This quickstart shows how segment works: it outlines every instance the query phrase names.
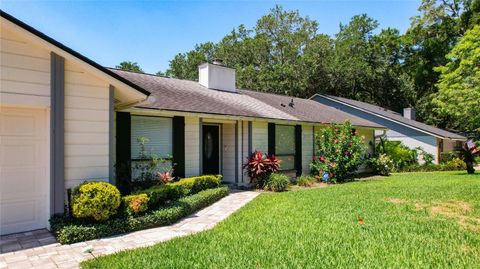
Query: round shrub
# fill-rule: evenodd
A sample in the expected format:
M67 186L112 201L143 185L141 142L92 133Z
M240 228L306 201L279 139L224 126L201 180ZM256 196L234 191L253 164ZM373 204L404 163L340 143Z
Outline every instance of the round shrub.
M272 191L277 192L285 191L289 185L290 181L288 175L273 173L269 175L264 184L264 190L268 190Z
M76 187L72 193L72 212L74 217L79 218L92 218L97 221L103 221L116 214L121 203L120 192L114 185L103 182L86 182Z
M147 210L149 206L149 198L146 193L141 193L139 194L129 195L122 198L123 202L123 206L125 213L130 214L138 214L147 211Z

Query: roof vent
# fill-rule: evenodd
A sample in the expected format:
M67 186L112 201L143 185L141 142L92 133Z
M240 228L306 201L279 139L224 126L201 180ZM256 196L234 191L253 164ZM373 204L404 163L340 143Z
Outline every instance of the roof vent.
M416 110L413 108L404 108L403 111L403 116L408 119L415 120L416 120Z
M199 84L210 89L232 92L236 92L236 74L235 69L229 68L224 65L222 60L216 59L212 64L208 63L201 64L198 68L199 72Z
M294 102L293 98L292 98L289 104L290 107L293 108L294 108L295 105Z

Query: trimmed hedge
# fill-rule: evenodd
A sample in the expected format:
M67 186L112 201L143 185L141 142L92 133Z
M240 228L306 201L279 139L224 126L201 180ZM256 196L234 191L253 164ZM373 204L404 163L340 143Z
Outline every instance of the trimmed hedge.
M228 195L229 191L228 187L220 187L218 188L205 190L193 195L181 198L177 201L173 202L167 206L140 216L120 216L103 222L91 223L82 220L60 216L53 217L50 221L51 227L58 241L62 244L68 244L110 236L155 227L171 224L182 218L211 204Z
M207 189L215 188L219 187L222 180L222 175L207 175L195 177L185 178L173 183L163 184L165 185L154 186L145 190L139 191L138 190L137 194L144 193L149 197L149 209L155 209L165 204L170 201L178 200L179 198L194 194Z

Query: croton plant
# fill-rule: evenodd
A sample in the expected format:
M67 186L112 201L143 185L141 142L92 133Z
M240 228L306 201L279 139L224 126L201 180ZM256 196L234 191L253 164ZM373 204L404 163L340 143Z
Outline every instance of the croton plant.
M279 170L280 165L281 161L273 155L269 155L265 154L258 150L257 150L249 156L245 165L244 164L244 169L246 170L252 184L253 184L257 187L262 187L265 180L270 174L275 172Z

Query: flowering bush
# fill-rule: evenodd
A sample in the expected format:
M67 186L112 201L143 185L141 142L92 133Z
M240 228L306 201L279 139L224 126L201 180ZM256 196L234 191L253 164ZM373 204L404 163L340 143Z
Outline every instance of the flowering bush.
M385 176L388 176L394 169L394 164L390 157L388 155L384 154L379 154L381 155L375 156L367 160L367 164L370 169L371 169L373 173Z
M253 184L258 188L263 188L266 179L270 174L275 172L279 170L280 164L282 162L273 155L268 156L257 150L247 159L247 163L244 165L244 169L246 170L252 184Z
M316 156L312 156L311 171L314 176L320 176L324 181L339 182L344 181L350 177L364 161L364 157L366 154L366 146L364 142L364 137L358 136L352 127L351 123L347 121L343 124L333 124L315 135Z

